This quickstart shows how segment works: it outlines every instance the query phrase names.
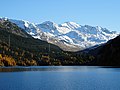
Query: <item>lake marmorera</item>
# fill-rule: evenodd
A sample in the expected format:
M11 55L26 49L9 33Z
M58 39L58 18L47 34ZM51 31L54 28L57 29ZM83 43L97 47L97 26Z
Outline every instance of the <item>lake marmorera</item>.
M83 66L33 66L31 67L1 67L0 70L0 90L120 90L120 68L105 68L101 67Z

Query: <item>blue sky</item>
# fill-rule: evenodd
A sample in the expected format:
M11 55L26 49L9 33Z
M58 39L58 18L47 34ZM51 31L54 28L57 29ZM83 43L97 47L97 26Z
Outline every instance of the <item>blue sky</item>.
M86 25L84 24L95 26L100 26L113 30L120 32L120 0L0 0L0 17L6 17L16 19L21 19L36 23L40 23L49 20L59 24L62 23L69 21L72 21L77 23L81 25Z

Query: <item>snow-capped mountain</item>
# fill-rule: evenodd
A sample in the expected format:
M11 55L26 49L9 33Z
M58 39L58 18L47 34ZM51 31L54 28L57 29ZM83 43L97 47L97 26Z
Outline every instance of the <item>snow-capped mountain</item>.
M21 20L7 19L10 21L14 23L20 27L20 28L24 29L27 33L31 35L35 38L37 38L48 42L53 44L57 45L63 49L69 51L77 51L96 45L100 45L98 44L104 43L111 39L115 38L115 37L119 34L114 31L109 31L108 29L100 27L101 26L92 27L94 26L85 25L83 26L78 24L74 22L66 22L62 24L57 24L53 22L49 21L44 22L40 24L36 24L28 22L28 21Z

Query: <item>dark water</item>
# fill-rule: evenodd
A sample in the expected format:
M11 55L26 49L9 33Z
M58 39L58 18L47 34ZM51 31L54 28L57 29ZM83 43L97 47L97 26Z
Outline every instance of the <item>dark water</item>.
M15 67L9 68L11 67L4 68L0 68L0 90L120 90L120 68L106 68L86 66L57 66L59 67L53 66L40 67L36 66L38 67Z

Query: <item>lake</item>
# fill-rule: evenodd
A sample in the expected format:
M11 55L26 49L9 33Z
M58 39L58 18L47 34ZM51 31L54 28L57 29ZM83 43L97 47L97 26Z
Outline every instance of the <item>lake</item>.
M32 66L30 67L1 67L0 70L0 90L120 90L120 68L105 68L101 67L85 66Z

